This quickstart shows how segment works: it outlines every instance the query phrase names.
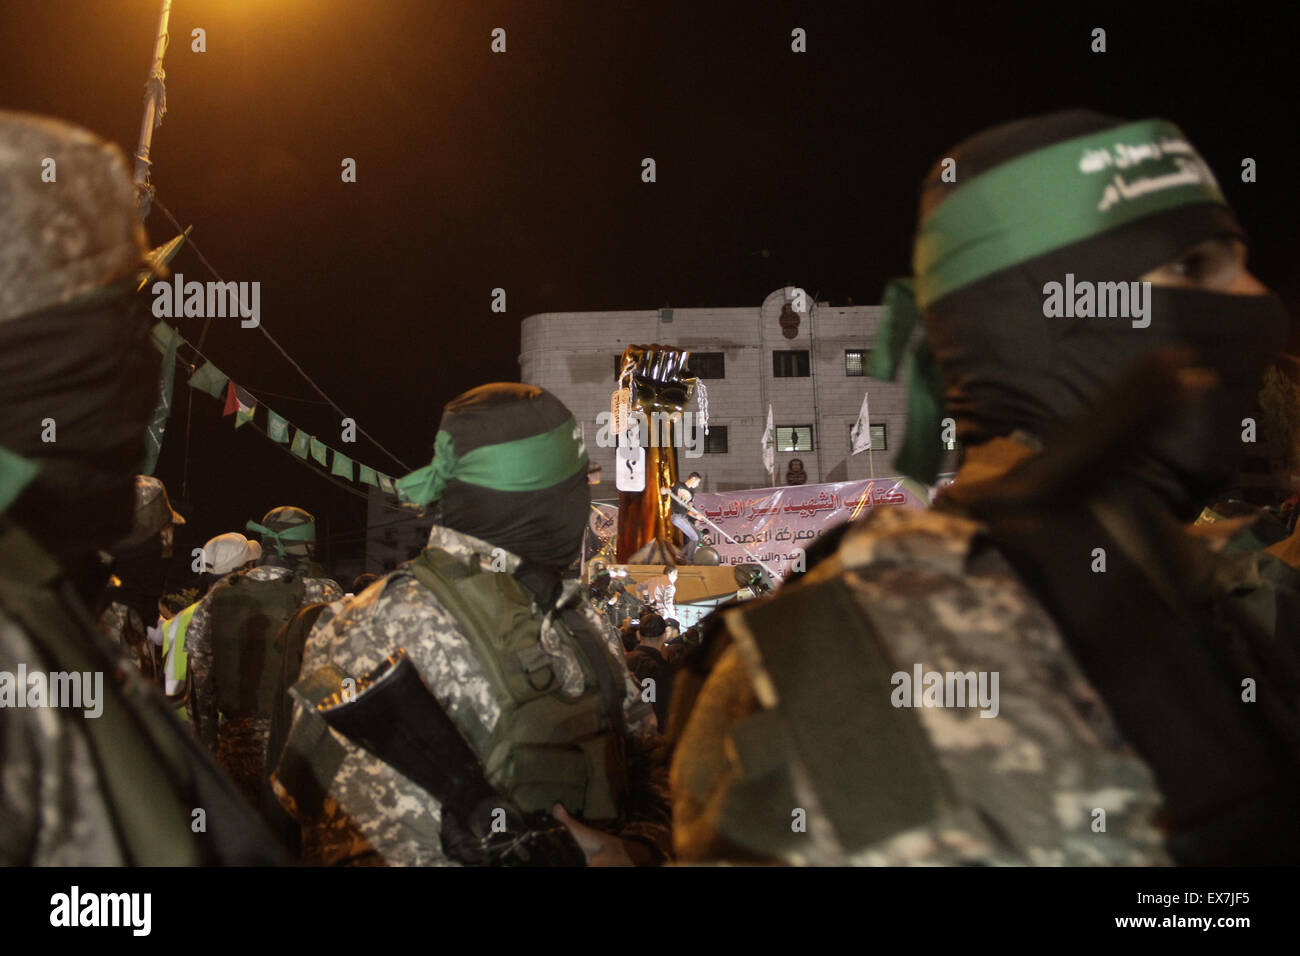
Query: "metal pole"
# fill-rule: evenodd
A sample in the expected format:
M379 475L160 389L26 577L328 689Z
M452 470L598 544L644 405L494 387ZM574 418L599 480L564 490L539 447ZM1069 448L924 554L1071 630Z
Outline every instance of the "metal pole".
M159 126L166 112L165 77L162 64L169 37L168 31L171 0L162 0L152 62L146 83L145 107L141 127L139 142L135 156L134 183L138 193L137 199L142 219L146 218L150 210L152 190L149 180L150 158L153 130Z

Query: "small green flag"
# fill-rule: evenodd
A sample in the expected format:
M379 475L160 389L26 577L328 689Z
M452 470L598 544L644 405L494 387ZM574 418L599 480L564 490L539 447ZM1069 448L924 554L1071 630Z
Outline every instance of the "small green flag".
M287 421L272 410L267 408L267 433L272 440L279 443L286 443L289 439L288 434L289 424Z
M359 481L371 485L377 485L378 483L375 470L363 464L359 464Z
M163 352L159 389L159 400L147 429L145 457L140 470L143 475L152 475L155 469L172 404L176 353L182 338L176 330L161 321L152 329L153 341Z
M309 438L311 457L323 466L328 466L327 453L328 450L326 445L313 436Z
M339 452L334 450L331 473L349 480L353 480L353 461Z
M309 445L309 435L300 429L295 429L294 436L291 445L291 450L293 454L305 460L307 457Z
M188 381L189 386L206 393L217 399L222 399L228 377L223 373L210 361L205 361L191 376Z
M379 485L382 491L390 495L396 495L396 489L392 478L384 474L378 474Z

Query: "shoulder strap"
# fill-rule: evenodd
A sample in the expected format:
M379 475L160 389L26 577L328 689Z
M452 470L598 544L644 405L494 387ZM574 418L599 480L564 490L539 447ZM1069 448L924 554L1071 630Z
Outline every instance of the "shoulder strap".
M892 675L899 669L841 578L783 589L780 599L749 604L727 618L762 709L736 727L735 740L746 772L719 821L729 837L741 845L767 850L792 839L802 842L791 848L806 854L812 834L792 833L791 810L815 801L832 826L841 851L850 853L936 818L947 790L937 756L914 710L891 706ZM863 773L871 772L870 800L863 800ZM797 778L806 772L807 787Z
M580 647L595 673L607 719L620 739L626 736L627 731L623 706L626 689L613 668L614 662L600 637L591 630L589 623L579 609L567 609L555 619Z

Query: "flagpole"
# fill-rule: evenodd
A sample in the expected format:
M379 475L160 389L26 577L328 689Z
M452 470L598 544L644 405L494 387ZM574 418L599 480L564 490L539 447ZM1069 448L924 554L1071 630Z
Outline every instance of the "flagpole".
M151 206L152 188L149 182L150 156L153 130L160 124L166 111L163 60L169 37L168 31L171 0L162 0L153 57L146 85L146 97L138 147L135 155L134 184L138 192L137 201L142 220L147 217Z

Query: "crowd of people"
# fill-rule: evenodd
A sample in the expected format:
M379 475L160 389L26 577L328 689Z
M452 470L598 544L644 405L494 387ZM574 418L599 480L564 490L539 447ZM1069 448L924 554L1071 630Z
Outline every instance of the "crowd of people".
M346 592L316 562L314 516L298 507L250 503L248 524L206 542L198 593L167 594L177 514L161 481L137 474L158 377L147 309L130 291L146 245L122 154L84 130L41 117L0 114L0 415L0 675L105 675L101 712L22 706L0 692L0 861L8 864L661 865L666 863L909 864L1230 864L1300 862L1300 588L1295 539L1242 542L1251 519L1193 523L1232 477L1259 380L1287 343L1283 305L1245 269L1245 239L1210 172L1175 126L1075 111L1001 125L957 145L922 185L914 279L891 287L876 349L888 371L910 369L907 461L924 471L943 447L927 429L950 415L965 453L955 480L928 510L877 509L819 539L801 570L772 594L722 607L683 632L672 564L638 593L614 584L606 567L574 575L589 517L588 460L571 409L537 386L492 382L446 403L429 465L398 481L404 496L436 517L425 549L392 572L359 577ZM1046 318L1042 290L1068 273L1079 283L1149 282L1151 322ZM1147 178L1095 178L1079 159L1155 142ZM675 525L696 545L689 505L697 474L673 504ZM58 186L40 180L44 156L61 157ZM48 418L58 421L58 442L41 441Z

